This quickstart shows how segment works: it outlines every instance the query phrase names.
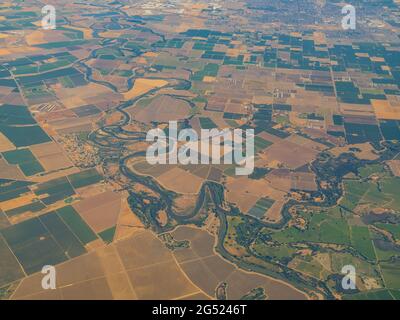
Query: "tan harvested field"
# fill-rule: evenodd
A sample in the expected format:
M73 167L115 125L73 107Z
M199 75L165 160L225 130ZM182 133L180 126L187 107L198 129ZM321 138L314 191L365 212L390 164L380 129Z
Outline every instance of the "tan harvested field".
M171 88L167 88L163 89L160 89L158 92L159 95L173 95L181 97L194 98L196 97L196 93L195 95L193 92L185 90L178 90Z
M69 25L68 28L70 29L79 30L77 31L82 31L84 36L84 39L92 39L93 37L93 33L92 29L88 28L73 26Z
M296 134L294 134L285 139L285 140L296 144L302 147L304 147L312 149L316 151L321 152L327 149L327 146Z
M88 118L71 118L59 120L55 120L48 123L53 129L58 130L67 129L76 127L81 126L92 126L92 120L96 118L97 117L92 117Z
M247 112L247 110L245 106L241 104L237 103L228 103L225 105L225 109L224 112L232 113L237 114L246 114Z
M92 131L93 127L91 122L88 122L83 124L70 126L71 127L66 127L61 129L57 129L56 131L57 133L62 135L65 134L69 134L83 132L88 132Z
M64 168L71 167L73 164L64 154L60 153L59 154L55 154L43 157L38 158L38 159L43 166L46 171L51 171L58 170Z
M89 225L94 231L99 232L103 231L112 227L116 225L120 211L121 207L121 198L120 194L110 191L91 197L81 201L73 205L73 206L82 217Z
M273 143L275 143L283 140L283 139L276 136L268 133L264 131L257 135L260 137L264 139Z
M333 154L336 157L343 153L352 152L356 157L360 159L371 160L375 160L379 158L378 154L374 151L374 149L370 143L364 143L362 144L356 144L340 147L336 147L329 150L329 152ZM351 148L353 151L350 150Z
M9 165L4 159L0 159L0 179L7 179L24 180L25 178L24 174L22 172L17 165Z
M117 243L116 246L125 268L127 269L130 281L139 299L174 299L199 292L199 289L192 285L181 271L170 252L164 247L160 240L146 230L145 232L139 232L130 238Z
M47 43L47 41L45 38L46 32L43 30L36 30L26 35L25 39L28 45L32 46L40 44Z
M389 160L391 161L387 161L388 166L389 164L390 169L392 172L396 177L400 177L400 160Z
M263 158L263 162L267 165L272 162L278 162L286 167L291 169L295 169L304 165L312 161L318 153L318 151L314 150L310 147L297 144L292 142L286 139L274 144L267 149L262 156Z
M208 257L214 255L214 251L213 249L215 241L214 237L207 233L200 230L189 227L178 227L172 234L174 238L179 241L182 240L190 240L190 248L178 250L174 252L174 254L178 262L181 263L189 261L195 259Z
M275 201L271 207L266 213L264 217L264 220L269 221L267 222L277 223L281 221L282 219L282 213L281 215L282 209L286 201L280 200L277 201Z
M236 204L242 212L247 212L254 206L258 199L264 197L268 197L274 200L280 200L284 198L286 192L280 190L275 188L269 181L263 179L259 180L253 180L246 177L241 177L239 178L228 178L226 185L226 198L228 202Z
M374 117L374 109L372 106L364 105L350 104L346 104L340 103L340 111L343 115L348 116L363 116Z
M187 118L191 109L189 104L185 101L181 100L165 95L161 95L152 100L151 103L144 108L137 112L134 107L132 114L136 120L148 124L152 122L159 122L178 121Z
M48 142L50 143L46 143L38 145L34 145L30 147L30 149L34 155L38 158L56 154L61 153L62 153L63 150L61 148L57 143L53 142Z
M15 147L12 142L7 139L1 132L0 134L0 152L6 152L4 151L14 150L15 148Z
M117 250L121 258L123 264L126 269L137 269L163 262L174 260L173 259L169 251L163 246L162 242L151 233L147 231L139 231L131 237L120 241L115 244Z
M153 299L157 300L162 299L176 299L180 297L187 296L198 292L199 291L186 277L174 260L161 262L138 269L129 270L128 273L129 279L136 291L139 299Z
M198 295L205 298L204 293L192 283L182 271L171 253L151 232L146 230L108 246L99 248L94 251L56 266L57 282L57 290L44 291L41 286L42 274L37 273L24 279L13 294L12 299L40 299L44 297L51 299L151 299L178 299Z
M394 120L400 120L400 104L396 105L395 105L389 102L391 101L385 100L377 100L371 99L371 103L374 109L375 113L377 119Z
M187 297L183 297L177 300L200 300L198 301L205 300L210 300L210 297L209 297L203 293L194 293L196 294L185 296Z
M210 170L213 168L212 166L208 165L197 165L195 169L190 171L193 174L203 179L206 179L209 175Z
M82 86L74 88L69 88L57 87L59 86L53 88L60 102L68 109L79 107L92 104L96 104L97 100L103 101L107 96L107 100L111 101L116 99L122 100L122 95L115 93L107 87L93 83L89 83L89 84Z
M44 182L48 181L68 175L80 172L80 170L76 167L72 167L67 169L62 169L58 171L50 173L46 173L46 175L40 176L42 175L38 175L31 178L32 181L39 182Z
M303 172L297 172L291 174L291 188L296 190L309 191L317 191L318 189L317 184L315 180L315 176L313 173Z
M227 291L228 299L239 299L253 289L263 287L269 299L306 299L306 296L292 287L280 281L275 280L265 276L246 272L238 268L217 255L213 249L215 241L214 237L205 231L197 228L185 226L179 226L172 234L175 240L190 240L190 248L181 249L173 252L182 268L193 282L205 292L209 295L214 297L216 288L221 282L228 282Z
M31 151L44 167L46 171L51 171L69 167L73 166L72 162L68 158L63 152L63 151L55 142L45 143L46 144L35 145L30 147Z
M204 181L203 179L189 172L177 167L175 167L170 170L157 177L157 181L163 185L163 186L169 190L174 191L178 193L185 194L197 194L199 191Z
M108 300L113 298L111 291L106 278L100 278L86 281L75 284L71 286L67 286L60 289L61 290L61 294L64 300L84 300L88 299L95 300Z
M138 217L131 210L127 201L127 197L123 197L121 204L120 214L118 218L116 230L114 238L115 240L126 238L143 229L144 227L142 223Z
M181 263L181 268L195 284L201 288L204 292L210 296L215 297L215 291L220 282L207 267L207 266L202 259L197 259L191 262Z
M156 79L148 79L140 78L135 80L134 86L127 92L123 95L125 100L129 100L133 99L150 91L153 89L162 87L168 84L168 81Z
M291 188L291 173L289 169L275 169L266 175L266 180L270 182L273 186L275 188L284 192L289 192Z
M17 208L24 205L30 204L37 196L34 194L29 192L29 193L26 194L14 199L8 200L1 202L1 209L5 211L11 210L12 209Z
M173 165L151 165L146 161L139 161L132 163L130 167L135 171L139 173L139 174L152 176L152 177L156 178L165 173L177 166Z
M10 226L10 223L7 217L4 212L0 209L0 229L6 228L6 227Z

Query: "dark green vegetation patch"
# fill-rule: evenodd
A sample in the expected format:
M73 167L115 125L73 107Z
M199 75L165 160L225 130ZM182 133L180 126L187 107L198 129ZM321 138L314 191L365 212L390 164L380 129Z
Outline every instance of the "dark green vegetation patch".
M112 227L103 231L98 234L103 241L108 244L112 242L113 241L116 230L116 226Z
M51 212L44 215L40 216L40 220L54 237L57 242L63 250L68 257L71 258L84 254L86 251L82 243L78 239L76 235L69 229L61 219L55 212Z
M35 194L39 196L46 196L40 199L47 205L52 204L60 200L65 199L75 194L74 190L66 177L62 177L43 183L39 184L34 191Z
M217 128L217 126L213 121L212 119L204 117L200 117L199 119L201 128L204 129L212 129Z
M21 195L25 193L30 192L29 186L33 184L32 182L24 181L2 180L0 180L0 201L5 201L17 198L21 196Z
M47 134L43 130L40 126L36 125L31 126L13 127L15 126L1 125L0 123L0 132L4 134L16 147L24 147L52 141Z
M29 204L25 205L24 205L20 207L9 210L8 210L5 212L8 217L10 217L14 216L28 212L34 212L32 213L38 212L46 208L46 207L43 203L39 201L36 201Z
M67 225L72 231L79 239L85 245L97 239L96 235L76 211L72 206L67 206L57 210L57 213L60 217Z
M5 104L5 105L0 106L0 124L9 125L29 125L36 124L36 122L33 118L27 107L24 106L14 105Z
M266 197L258 200L254 206L248 211L248 214L256 218L260 218L259 219L263 218L266 212L271 208L275 201Z
M64 261L67 260L67 257L51 235L43 225L38 218L34 218L2 230L1 233L9 246L23 267L27 274L31 274L40 271L44 265L55 265Z
M0 258L1 256L0 263L0 287L23 277L24 277L23 271L18 261L15 257L13 253L9 248L4 238L0 234Z
M29 149L20 149L18 150L9 151L3 153L4 158L6 159L9 164L18 165L22 171L26 176L31 176L44 171L44 169Z
M96 169L88 169L88 170L73 174L68 176L68 178L74 188L79 188L94 184L99 182L103 180L103 176L102 176L98 173Z

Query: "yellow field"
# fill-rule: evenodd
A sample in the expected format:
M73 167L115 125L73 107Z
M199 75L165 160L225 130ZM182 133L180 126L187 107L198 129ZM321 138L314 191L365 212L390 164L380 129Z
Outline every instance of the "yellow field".
M37 48L36 48L28 46L22 46L20 47L10 47L6 49L4 49L0 48L0 56L5 55L9 55L15 53L25 53L25 54L29 52L36 51L39 49Z
M140 78L136 80L132 89L125 93L124 94L124 99L126 100L130 100L152 90L156 88L159 88L164 86L169 83L168 82L164 80L154 79L148 79Z
M108 38L117 38L121 36L124 32L122 31L107 31L99 33L100 38L101 37Z
M206 76L203 78L203 82L210 83L215 82L216 80L216 78L211 76Z
M0 49L0 56L4 55L8 55L12 53L8 50L6 49Z
M91 29L87 28L72 26L68 26L69 29L73 29L75 30L82 31L84 36L84 39L93 39L93 33Z
M377 119L396 120L400 120L400 109L391 105L389 101L385 100L377 100L371 99L371 103L374 109L375 113Z
M11 150L15 149L14 145L1 133L0 134L0 152L8 151Z
M38 30L32 32L25 37L27 44L31 46L40 44L47 43L47 42L44 37L44 31Z
M142 55L145 57L157 57L158 55L158 53L154 52L147 52Z
M37 197L34 193L23 196L10 200L6 201L1 203L1 209L5 211L6 211L20 207L31 203L33 199L37 198Z

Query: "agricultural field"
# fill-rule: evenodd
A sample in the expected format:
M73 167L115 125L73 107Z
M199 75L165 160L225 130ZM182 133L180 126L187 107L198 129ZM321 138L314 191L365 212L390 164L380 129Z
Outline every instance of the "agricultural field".
M357 11L357 30L344 30L340 23L343 1L301 1L243 0L203 1L157 1L99 0L88 3L55 1L57 13L56 28L43 29L40 3L30 0L0 3L0 299L111 299L320 300L400 300L400 2L396 0L350 1ZM41 287L42 267L51 264L57 271L57 289L48 291ZM347 289L342 284L344 267L355 267L355 288ZM254 137L254 153L250 156L247 149Z

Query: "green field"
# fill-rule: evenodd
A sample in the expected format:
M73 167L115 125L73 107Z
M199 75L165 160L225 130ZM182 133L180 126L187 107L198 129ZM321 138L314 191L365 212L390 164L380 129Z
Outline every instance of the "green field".
M103 231L98 234L103 241L108 244L112 242L115 234L116 228L116 226L112 227Z
M5 228L11 225L6 216L4 212L0 209L0 230Z
M46 207L43 203L39 201L36 201L29 204L16 208L9 210L8 210L5 212L8 217L16 216L17 215L28 212L38 212L46 208Z
M68 176L68 178L74 188L79 188L94 184L99 182L103 180L103 176L102 176L98 173L96 169L89 169L85 171L84 171L74 174Z
M400 225L396 224L380 223L376 223L375 226L383 230L385 230L391 233L395 239L400 240Z
M350 243L350 231L346 220L338 217L333 216L331 212L318 212L314 214L308 214L304 213L303 215L308 222L305 230L300 230L295 227L288 227L281 231L274 233L272 237L274 240L280 243L303 242L308 241L318 243L327 243L349 245Z
M69 197L75 194L74 190L66 177L62 177L38 185L34 192L36 195L41 196L46 195L48 196L41 199L46 205L52 204L58 201Z
M393 296L389 290L383 289L384 290L369 291L351 295L345 295L344 298L346 300L394 300Z
M36 125L30 126L17 127L5 125L0 125L0 132L4 134L16 147L24 147L43 143L52 141L49 137L40 127Z
M82 45L88 42L89 41L83 40L74 40L72 41L68 41L52 42L43 44L35 45L38 47L45 49L49 49L62 48L71 46L75 46Z
M17 198L22 194L30 191L31 190L27 187L32 184L34 184L32 182L22 181L7 181L7 179L4 183L0 183L0 201L4 201L13 199Z
M382 191L382 192L390 201L384 206L393 210L400 211L400 192L399 194L400 186L400 178L398 177L390 177L392 178L383 179L381 183Z
M356 226L352 226L351 229L351 242L354 248L361 254L365 257L370 260L376 260L376 258L374 248L370 237L370 233L368 227Z
M265 214L268 210L274 203L275 201L266 197L258 200L254 206L248 211L248 214L254 217L259 218L263 218Z
M0 234L0 258L1 256L0 263L0 288L4 285L12 282L23 277L24 277L24 273L17 260L10 249L9 249L7 244L2 236Z
M41 164L37 160L29 149L21 149L17 150L5 152L2 154L9 164L18 165L22 171L26 176L31 176L41 172L45 171Z
M265 149L272 145L272 142L266 140L260 137L256 136L254 141L255 147L255 151L256 153L260 152L260 151Z
M400 263L399 261L395 261L393 262L384 262L380 263L381 271L386 287L392 289L400 289Z
M59 216L66 224L79 239L82 243L86 245L88 243L93 241L97 239L96 235L81 217L75 210L72 206L67 206L57 210L57 213Z
M1 233L9 246L27 274L31 274L41 270L44 265L55 265L64 261L67 260L67 257L52 236L43 225L38 218L31 219L5 229L1 231Z
M18 149L20 150L15 150L1 153L3 156L7 161L10 164L18 165L22 163L34 162L36 159L32 153L29 149Z
M344 181L344 196L340 202L340 205L350 211L354 210L357 206L359 202L369 188L369 183L365 182L355 181L351 180L348 180Z
M33 118L27 107L23 106L5 104L0 107L0 125L32 125L37 123Z
M359 169L359 174L361 178L366 178L372 175L373 174L381 174L386 171L385 170L382 164L378 164L374 165L371 165L363 167Z
M201 128L204 129L212 129L217 128L217 125L209 118L204 117L200 117L199 119Z
M66 255L71 258L84 254L86 251L83 245L67 226L65 224L55 212L51 212L41 216L40 217L41 222L42 222L53 236L57 242L62 248Z

